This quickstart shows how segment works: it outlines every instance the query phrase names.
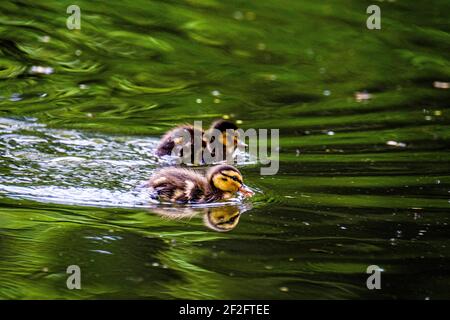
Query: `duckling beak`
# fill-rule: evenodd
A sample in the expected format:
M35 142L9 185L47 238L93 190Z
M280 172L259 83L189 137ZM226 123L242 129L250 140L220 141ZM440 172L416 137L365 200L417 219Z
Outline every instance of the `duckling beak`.
M249 145L244 142L240 140L238 140L237 145L239 147L246 147Z
M250 197L254 195L254 191L253 191L247 186L243 184L242 184L240 188L239 187L239 192L245 197Z

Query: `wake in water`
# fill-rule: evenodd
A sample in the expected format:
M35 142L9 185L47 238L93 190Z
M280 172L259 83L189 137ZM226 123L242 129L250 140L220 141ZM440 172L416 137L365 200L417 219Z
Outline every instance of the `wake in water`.
M33 119L19 120L0 118L0 165L2 172L0 179L0 196L16 199L25 199L42 202L91 206L100 206L153 208L155 204L146 188L142 187L156 168L170 163L170 159L160 159L154 155L159 138L143 138L82 132L75 130L51 129Z
M138 139L128 136L111 136L100 134L84 133L74 130L50 129L32 119L24 121L0 118L0 148L3 152L0 157L0 165L2 169L2 174L0 178L0 194L17 199L27 199L48 202L83 205L137 207L146 205L148 198L144 189L135 187L147 179L152 170L158 165L158 159L152 154L158 140L151 138Z

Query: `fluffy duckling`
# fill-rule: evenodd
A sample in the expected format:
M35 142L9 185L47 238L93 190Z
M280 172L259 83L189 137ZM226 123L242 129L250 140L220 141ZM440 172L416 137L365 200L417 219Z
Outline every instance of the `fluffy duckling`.
M176 203L207 203L231 198L237 191L247 197L252 196L254 192L243 183L243 178L239 170L229 165L218 165L209 169L205 176L193 170L181 168L164 168L154 173L150 180L148 185L150 188L153 198Z
M156 155L159 156L171 155L174 148L177 147L180 149L178 156L183 157L183 152L182 148L186 147L191 149L191 163L196 162L193 160L198 159L203 160L202 154L207 147L214 158L215 153L211 146L214 141L214 137L209 138L208 134L212 134L213 129L218 130L221 134L220 144L223 145L223 155L225 156L226 152L233 152L238 143L238 139L235 134L232 140L233 145L229 147L227 130L237 130L238 128L233 122L222 120L216 120L208 130L206 136L204 131L198 129L191 125L181 125L167 132L161 139L156 151ZM197 150L197 159L194 150L194 134L198 134L201 139L201 150Z

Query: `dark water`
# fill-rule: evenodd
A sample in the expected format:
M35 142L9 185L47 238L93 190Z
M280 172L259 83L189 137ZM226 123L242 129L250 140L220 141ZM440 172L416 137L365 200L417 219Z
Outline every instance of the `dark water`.
M376 2L381 8L382 30L367 30L366 23L368 1L237 1L189 0L179 1L77 1L81 9L81 30L66 29L66 9L72 1L48 1L31 4L25 1L0 1L0 298L62 298L323 299L400 298L427 299L450 298L449 238L450 188L449 111L450 50L449 1L394 1ZM237 200L213 207L168 207L149 203L146 191L139 187L162 162L152 155L160 135L175 124L203 120L205 125L222 116L239 122L242 128L280 128L280 172L274 176L260 176L260 163L250 161L238 164L247 184L258 192L250 201ZM382 268L382 290L366 289L366 269L371 264ZM77 264L82 271L81 290L66 289L66 267ZM228 232L219 232L214 220L223 217Z

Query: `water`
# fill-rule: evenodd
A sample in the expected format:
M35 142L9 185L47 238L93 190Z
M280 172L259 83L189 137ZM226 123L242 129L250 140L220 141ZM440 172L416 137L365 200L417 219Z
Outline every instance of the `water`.
M69 1L49 1L31 6L18 2L0 2L0 298L195 298L324 299L398 298L428 299L449 298L449 214L450 209L449 138L449 102L448 0L429 3L379 2L382 12L382 30L372 31L365 29L366 11L369 1L228 1L200 0L192 1L122 1L118 3L80 1L82 30L69 31L65 26ZM141 187L155 169L168 163L152 155L161 134L175 124L203 120L206 126L220 116L242 121L241 128L280 128L280 172L274 176L259 176L260 164L250 161L238 164L247 184L258 192L249 202L241 199L205 207L160 205L150 202L148 192ZM367 290L365 268L374 264L382 267L382 290ZM82 290L66 289L67 266L76 264L82 269Z

